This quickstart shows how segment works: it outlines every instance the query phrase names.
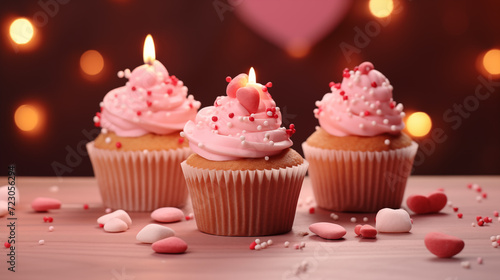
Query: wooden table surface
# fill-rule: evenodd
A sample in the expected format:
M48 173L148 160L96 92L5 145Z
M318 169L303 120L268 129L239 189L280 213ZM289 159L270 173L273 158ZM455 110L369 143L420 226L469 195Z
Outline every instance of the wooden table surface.
M105 213L94 178L17 177L17 188L20 193L20 206L16 207L16 273L8 271L7 256L8 250L2 246L0 261L0 279L114 279L118 280L147 279L373 279L500 279L500 248L491 247L490 235L500 235L500 222L496 217L491 225L471 227L477 215L493 217L493 211L500 210L500 176L471 176L449 177L414 176L409 179L405 197L411 194L426 194L442 187L450 200L463 214L463 219L458 219L452 208L447 206L440 214L426 215L412 215L414 223L410 234L379 234L375 240L368 240L355 237L353 230L356 224L349 220L355 216L360 224L364 216L369 218L368 223L374 225L374 214L337 213L341 218L337 221L330 219L330 211L317 209L313 215L308 212L313 203L310 182L306 177L301 195L292 232L282 235L260 238L264 240L272 239L275 244L261 251L248 250L253 237L221 237L204 234L198 231L194 220L184 221L167 225L176 231L176 235L186 241L190 247L184 255L155 254L150 245L137 242L134 236L146 225L153 222L148 213L130 213L134 223L128 231L121 233L106 233L96 224L96 219ZM465 240L465 249L452 259L438 259L425 248L423 238L430 231L439 231L457 236ZM303 237L298 233L307 231L310 223L326 221L339 223L347 229L346 239L334 241L322 239L312 234ZM55 197L63 202L62 208L48 213L35 213L30 206L31 201L38 196ZM478 193L467 188L468 183L478 183L489 196L480 203L476 199ZM0 219L0 240L2 245L8 237L6 216ZM306 245L302 250L293 249L293 245L304 241ZM44 223L43 216L53 216L53 223ZM471 266L468 270L460 265L464 261L469 261ZM288 249L283 246L286 240L292 244ZM89 204L89 210L83 210L83 204ZM484 259L483 264L478 264L477 257ZM7 182L7 178L0 176L0 182ZM190 213L190 205L184 209L186 214ZM45 245L38 245L41 238L45 241ZM55 231L49 232L48 227L53 226Z

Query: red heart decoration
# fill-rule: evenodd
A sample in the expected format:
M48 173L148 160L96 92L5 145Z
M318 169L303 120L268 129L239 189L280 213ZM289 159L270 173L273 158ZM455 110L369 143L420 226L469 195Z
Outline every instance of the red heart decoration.
M436 213L443 209L446 206L447 202L447 197L443 192L437 191L433 193L432 193L426 197L429 199L431 208L430 207L430 212L432 213Z
M406 203L410 210L417 214L423 214L436 213L443 209L446 205L447 201L447 196L443 192L437 191L430 194L426 197L422 195L412 195L407 198Z
M259 105L260 101L260 95L257 89L253 87L249 86L245 86L247 87L242 87L237 90L236 93L236 97L240 103L250 114L252 113L256 113L258 110Z
M465 244L463 240L457 237L438 232L430 232L425 236L424 241L425 245L429 251L435 255L440 258L450 258L462 251Z
M226 91L227 96L234 98L236 98L236 94L237 90L241 88L246 86L248 82L248 75L243 73L244 74L240 74L233 79L231 81L228 85Z

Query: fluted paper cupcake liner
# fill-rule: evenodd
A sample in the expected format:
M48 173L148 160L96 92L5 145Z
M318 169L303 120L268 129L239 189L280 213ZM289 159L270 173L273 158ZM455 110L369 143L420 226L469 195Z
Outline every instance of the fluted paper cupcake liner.
M158 208L167 206L178 207L184 206L188 196L188 192L180 165L192 152L188 147L176 149L159 151L119 151L94 148L94 142L89 142L87 148L104 205L113 209L123 209L129 211L151 211Z
M256 236L286 233L292 229L298 198L309 163L305 161L297 166L277 169L237 171L225 170L214 170L202 169L190 166L184 161L181 165L190 195L198 229L203 232L216 235L231 236Z
M317 205L322 208L334 211L349 212L375 212L385 207L394 208L400 208L403 197L407 180L411 172L414 158L419 145L415 142L407 147L388 151L370 152L331 150L313 147L304 142L302 146L305 156L310 164L309 173Z

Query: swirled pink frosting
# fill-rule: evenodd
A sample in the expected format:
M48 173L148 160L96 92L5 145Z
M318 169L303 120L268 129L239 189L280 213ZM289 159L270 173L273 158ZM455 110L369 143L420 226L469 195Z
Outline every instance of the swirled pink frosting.
M314 110L315 117L318 118L321 128L325 129L329 134L336 136L345 136L349 135L364 136L373 136L385 133L395 134L399 133L404 127L403 119L404 115L402 104L397 104L393 99L392 92L393 88L388 79L381 73L375 69L372 63L368 62L364 62L350 71L347 69L344 70L342 83L330 83L332 92L325 94L322 100L316 102L317 109Z
M119 136L128 137L136 137L151 133L163 135L181 131L188 120L193 120L201 103L193 99L192 95L188 95L188 88L174 76L170 76L167 70L160 61L155 60L152 65L144 64L134 69L131 73L126 69L124 76L129 79L125 86L114 89L108 92L101 103L101 112L96 114L94 121L96 125L114 132Z
M195 121L188 121L184 128L184 135L188 138L191 149L199 155L207 159L217 161L233 160L244 158L258 158L275 155L293 144L289 137L295 132L293 124L287 129L281 126L282 120L280 111L271 96L267 91L268 87L255 83L248 83L248 75L242 73L230 81L226 89L227 96L218 96L213 106L205 107L198 112Z

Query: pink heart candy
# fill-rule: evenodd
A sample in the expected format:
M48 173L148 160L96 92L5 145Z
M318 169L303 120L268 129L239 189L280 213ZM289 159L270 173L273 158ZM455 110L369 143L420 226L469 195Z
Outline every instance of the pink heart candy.
M375 238L377 234L377 230L372 226L367 224L362 226L361 227L359 230L360 235L364 238Z
M128 226L126 222L119 218L112 218L106 222L103 227L104 231L113 233L122 232L126 231L128 228Z
M256 113L258 110L260 102L260 95L257 89L251 86L244 86L246 87L239 88L236 93L236 97L240 103L250 114L252 113Z
M375 68L371 62L364 62L359 65L359 70L361 74L367 74L372 70Z
M430 194L426 197L421 195L412 195L408 197L406 201L408 208L417 214L423 214L436 213L443 209L446 205L447 201L447 196L443 192L437 191Z
M151 218L154 220L158 222L164 223L168 223L177 222L181 220L185 217L184 213L180 209L173 207L163 207L155 210L151 213Z
M424 241L425 245L429 251L435 255L440 258L450 258L462 251L465 245L464 241L457 237L438 232L430 232L425 236Z
M243 73L241 74L240 74L231 80L231 82L227 85L226 92L227 96L234 98L236 98L236 94L237 90L241 88L246 86L248 82L248 75Z
M354 231L356 235L357 236L361 236L361 234L360 230L362 226L363 225L359 224L355 226Z
M53 198L43 197L37 197L32 201L31 205L34 210L38 212L45 212L51 209L59 209L61 206L61 201L58 200Z
M152 248L155 252L159 253L178 254L183 253L187 250L188 246L186 242L179 238L174 236L175 237L170 237L157 241L152 244Z
M309 230L314 233L323 238L328 239L339 239L343 237L346 233L346 232L345 228L337 224L325 222L321 222L317 223L314 223L309 226Z

